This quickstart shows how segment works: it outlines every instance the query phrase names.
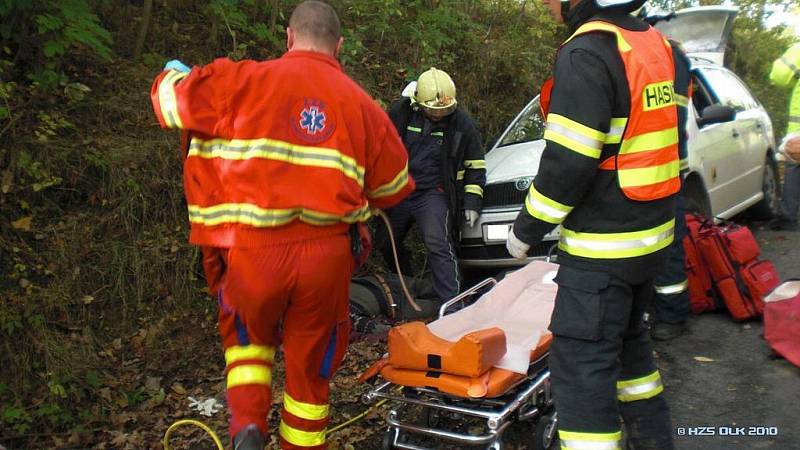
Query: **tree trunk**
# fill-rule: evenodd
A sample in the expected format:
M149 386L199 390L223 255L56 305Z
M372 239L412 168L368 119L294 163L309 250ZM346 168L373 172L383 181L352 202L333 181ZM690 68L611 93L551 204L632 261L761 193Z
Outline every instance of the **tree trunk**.
M134 59L138 59L141 56L149 27L151 19L152 13L153 0L144 0L142 17L134 47L133 55Z

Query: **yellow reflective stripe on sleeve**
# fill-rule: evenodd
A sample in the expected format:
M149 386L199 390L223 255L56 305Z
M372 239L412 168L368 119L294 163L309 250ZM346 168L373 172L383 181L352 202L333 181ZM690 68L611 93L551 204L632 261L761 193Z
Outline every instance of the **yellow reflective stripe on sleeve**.
M659 372L655 371L647 376L631 380L621 381L617 381L617 394L618 400L625 402L629 402L651 398L661 393L664 389Z
M279 427L279 433L281 437L291 444L298 446L305 447L321 446L325 444L325 431L311 432L297 429L290 426L281 420Z
M456 178L458 180L463 180L465 174L465 170L459 170L461 171L457 171Z
M227 388L229 389L237 386L258 384L263 385L271 385L271 371L269 367L261 365L243 365L241 366L237 366L229 370L227 376Z
M176 83L187 76L188 73L175 70L171 70L162 80L158 87L159 101L159 106L161 110L162 116L166 124L170 128L184 128L179 115L176 93L174 88Z
M664 295L672 295L679 294L686 291L688 288L688 279L686 279L679 283L674 284L665 286L655 286L656 293Z
M559 249L572 255L595 259L612 259L636 257L654 253L669 246L674 238L674 218L662 225L646 230L622 233L592 233L576 232L562 227Z
M422 131L422 129L418 127L409 126L408 125L407 130L410 131L418 133L421 133Z
M594 31L606 31L615 34L619 51L624 52L629 52L632 48L624 38L618 28L607 23L595 21L590 21L579 27L573 35L563 43L565 44L570 41L578 35Z
M628 119L626 118L612 118L610 122L609 132L606 135L605 144L617 144L621 142L626 128Z
M486 165L485 164L485 160L481 159L479 160L465 160L464 163L464 167L468 169L485 169Z
M225 350L225 357L226 365L229 365L235 362L243 360L262 360L268 362L272 362L275 354L275 348L268 346L249 345L245 346L231 346Z
M547 123L544 138L561 145L571 150L589 157L597 159L600 156L602 147L606 138L606 134L554 113L550 113L547 119Z
M323 226L335 224L339 222L350 223L367 220L370 216L368 204L343 216L300 208L290 209L264 209L252 204L240 204L228 203L205 207L194 205L188 205L189 218L190 222L207 226L213 226L228 223L235 223L259 227L274 227L284 225L296 219L314 225Z
M327 418L329 411L329 405L319 405L301 402L294 399L288 394L284 392L283 405L284 409L291 414L299 418L309 420L321 420Z
M336 149L302 146L283 141L265 138L248 140L240 139L229 140L221 139L203 140L196 138L192 138L189 151L187 157L214 158L229 160L244 160L258 158L284 162L295 165L334 169L340 171L346 176L354 180L363 188L365 172L364 167L360 166L354 158L343 153Z
M562 223L569 213L572 211L573 207L562 204L545 196L537 191L532 184L525 202L527 212L532 216L551 224L558 224Z
M408 165L406 164L405 166L397 175L393 180L367 193L368 198L376 198L387 197L395 194L404 188L408 183Z
M650 185L666 181L679 176L680 168L680 161L676 160L659 166L631 169L618 169L618 176L620 185L623 189L625 188Z
M676 93L674 93L675 101L678 106L683 107L687 107L689 102L689 98L686 96Z
M483 192L484 192L482 187L478 185L469 184L464 186L464 189L465 193L468 193L476 195L480 197L483 197Z
M680 171L686 170L689 169L689 163L688 159L685 158L680 160Z
M620 154L628 154L661 149L678 143L679 135L677 127L673 127L665 130L647 133L626 139L622 144L620 150Z
M442 131L431 132L431 136L442 137L444 136L444 132Z
M585 433L568 431L560 429L559 436L561 443L561 450L621 450L622 431L611 433Z

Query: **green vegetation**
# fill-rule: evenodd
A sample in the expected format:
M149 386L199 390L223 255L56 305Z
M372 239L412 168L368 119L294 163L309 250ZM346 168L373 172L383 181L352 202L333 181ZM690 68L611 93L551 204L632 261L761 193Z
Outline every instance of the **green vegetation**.
M164 402L165 390L147 377L162 377L172 385L167 395L183 395L178 379L190 384L217 351L213 320L216 304L206 295L199 271L197 251L186 244L186 223L177 135L159 130L148 101L149 85L166 60L178 57L188 64L204 64L216 57L265 59L283 53L286 22L296 0L41 0L0 0L0 319L0 444L38 448L90 446L98 439L92 430L123 429L133 409L146 410ZM346 70L385 105L395 98L407 81L432 65L448 71L457 83L459 99L477 118L489 143L525 103L537 93L565 31L551 23L538 1L490 0L439 1L435 0L333 0L345 28L346 45L340 58ZM780 30L764 30L760 16L747 14L736 23L731 64L769 108L778 128L785 118L785 95L767 86L769 64L789 42ZM51 441L48 433L68 433Z

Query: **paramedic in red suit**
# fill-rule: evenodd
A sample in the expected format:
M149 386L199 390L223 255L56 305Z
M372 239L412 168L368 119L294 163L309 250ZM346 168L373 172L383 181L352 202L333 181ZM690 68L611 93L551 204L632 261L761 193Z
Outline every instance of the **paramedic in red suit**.
M329 379L340 364L349 338L348 290L354 264L348 230L351 224L368 220L372 209L392 207L415 189L408 174L407 155L391 121L376 102L345 74L336 59L342 44L339 20L334 10L324 2L305 1L294 10L287 29L287 51L281 58L262 62L219 59L203 67L188 68L172 60L154 82L150 96L161 127L189 130L192 135L184 165L184 186L191 226L190 243L204 247L204 262L211 279L211 291L218 285L220 331L225 352L228 405L231 413L230 432L235 450L263 449L268 435L267 418L272 402L271 387L273 359L279 344L283 346L286 374L279 431L282 449L325 449L325 431L329 418Z
M542 90L543 105L550 105L546 112L545 148L536 178L508 237L508 253L520 259L557 225L561 226L558 257L560 266L555 281L559 287L550 325L554 337L548 361L562 449L620 449L623 443L620 416L624 419L629 446L638 450L673 450L671 418L643 316L654 294L653 280L663 267L675 231L675 196L680 189L679 132L674 84L675 76L672 48L665 38L646 23L631 15L645 0L570 0L566 21L572 35L558 50L551 83ZM545 0L555 18L563 17L559 0Z

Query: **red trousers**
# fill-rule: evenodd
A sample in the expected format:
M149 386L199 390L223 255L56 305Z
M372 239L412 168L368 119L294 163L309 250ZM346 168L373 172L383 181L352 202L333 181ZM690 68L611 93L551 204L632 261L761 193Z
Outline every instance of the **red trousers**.
M325 449L325 431L329 415L329 380L344 356L350 331L348 293L353 264L349 238L343 234L324 238L253 248L232 248L223 252L226 267L220 285L219 327L225 349L228 407L232 415L230 429L231 437L248 424L255 424L268 436L267 417L272 403L271 386L273 357L279 345L283 345L286 379L279 433L282 449Z

